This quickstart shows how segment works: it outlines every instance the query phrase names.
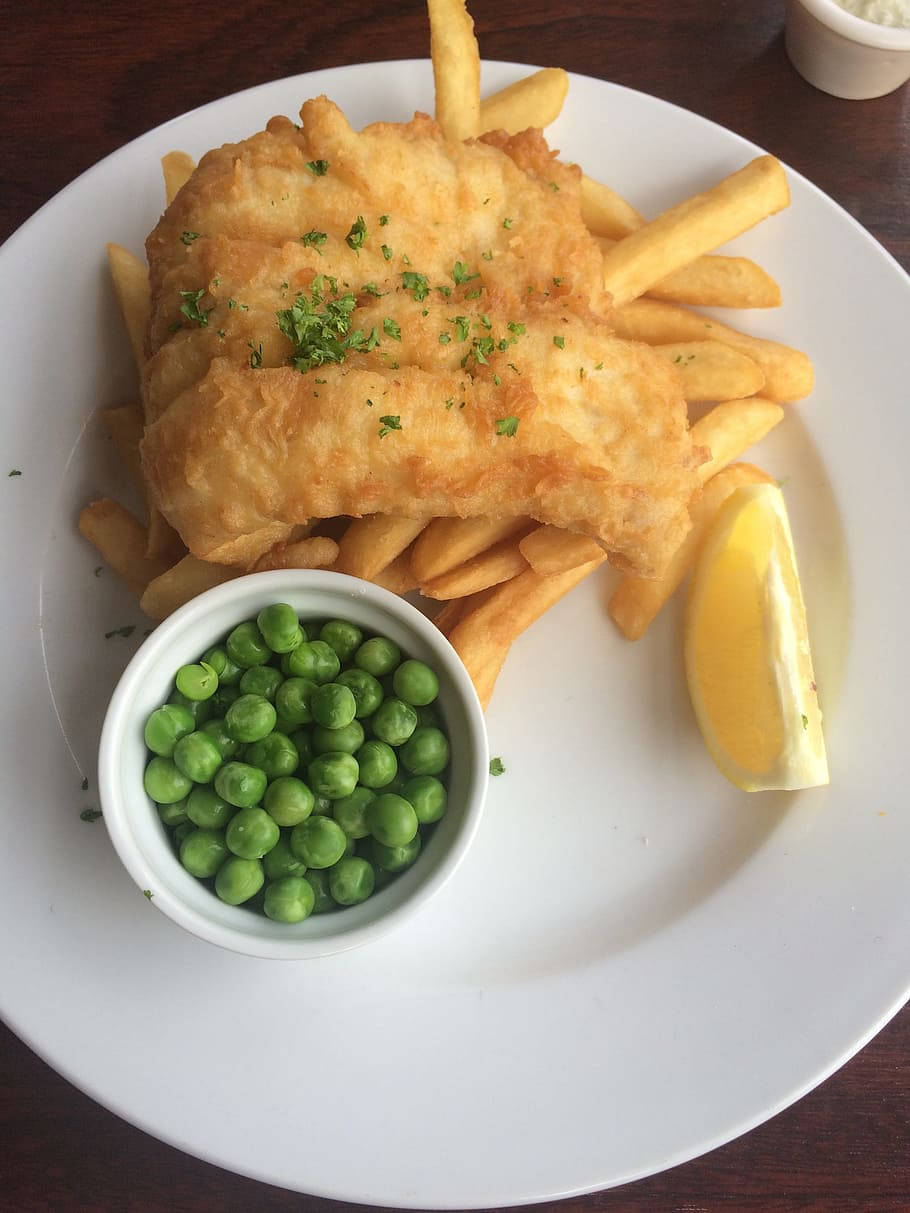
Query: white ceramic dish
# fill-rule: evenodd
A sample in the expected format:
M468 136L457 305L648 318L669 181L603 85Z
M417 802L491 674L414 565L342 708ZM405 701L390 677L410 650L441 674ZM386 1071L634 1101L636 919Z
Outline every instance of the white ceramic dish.
M590 578L520 640L501 675L487 720L491 746L508 770L492 783L479 833L459 872L408 927L357 951L287 966L230 954L175 929L124 873L101 825L82 823L105 702L145 624L74 530L75 511L94 494L123 492L93 411L135 393L134 374L104 267L103 242L114 238L138 251L161 206L158 157L177 146L196 155L323 90L346 107L354 123L406 117L433 97L429 62L352 67L267 85L189 114L121 150L64 191L23 228L0 253L0 296L8 348L28 353L7 361L0 429L5 460L23 476L0 480L7 568L0 642L6 678L17 694L2 735L8 814L0 902L3 1017L63 1074L124 1117L188 1152L279 1185L341 1198L419 1208L505 1205L596 1189L655 1172L715 1147L773 1115L841 1065L905 1002L910 984L904 693L910 671L906 618L907 478L910 280L873 239L811 184L791 173L793 206L735 243L778 277L786 303L779 311L730 318L758 335L780 337L813 353L818 387L752 455L786 484L826 715L832 782L828 791L749 798L724 784L700 746L683 685L677 612L668 611L642 643L623 643L603 612L609 576ZM729 132L650 97L587 78L573 77L566 108L550 141L651 214L742 165L756 149ZM261 1023L281 1062L267 1065L233 1024ZM210 1055L230 1059L200 1080L192 1041L204 1022ZM485 64L487 89L516 80L526 68ZM318 1101L318 1117L301 1110L301 1088ZM46 317L65 316L49 349ZM376 1098L346 1098L355 1080ZM295 1027L276 1030L278 1004ZM132 637L104 634L135 623Z
M843 99L870 99L890 93L910 79L910 29L878 24L850 13L831 0L787 0L785 42L789 58L801 75L816 88Z
M374 941L391 928L401 926L444 886L464 857L479 825L487 783L489 759L483 713L465 669L444 637L414 606L377 586L335 573L286 570L256 574L220 586L193 600L155 629L133 658L115 690L103 726L99 756L99 789L105 824L117 851L139 888L150 893L156 906L191 933L227 949L258 957L297 960L333 954ZM182 868L141 784L147 755L141 731L146 719L168 696L177 667L196 660L242 620L255 617L261 608L275 601L290 603L303 618L347 618L369 634L389 635L407 655L428 662L440 677L439 707L445 719L454 757L447 810L415 865L362 904L329 914L315 915L298 924L276 923L246 908L226 905Z

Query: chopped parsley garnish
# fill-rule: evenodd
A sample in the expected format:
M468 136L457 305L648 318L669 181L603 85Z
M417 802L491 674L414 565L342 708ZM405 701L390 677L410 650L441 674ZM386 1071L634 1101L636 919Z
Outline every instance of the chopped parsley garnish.
M85 808L80 813L80 818L82 821L91 823L96 821L103 816L100 810L93 808Z
M237 306L237 300L231 297L228 301L228 306L230 310L234 310Z
M469 300L477 298L482 294L482 288L477 288L465 294L465 299Z
M203 287L196 291L180 291L179 293L184 302L180 306L180 313L188 319L201 327L206 327L208 323L208 315L214 308L214 304L206 309L200 309L199 304L207 289Z
M384 214L379 217L379 226L385 226L390 222L390 217L388 214Z
M401 430L400 415L386 415L380 417L381 427L379 431L379 437L382 438L391 431L396 430Z
M381 251L384 258L387 261L391 260L393 253L393 249L383 243L381 246Z
M310 297L299 293L293 306L276 313L279 328L295 347L289 363L302 373L327 363L343 363L348 351L368 352L380 342L375 327L368 338L362 330L350 331L352 315L356 305L355 297L351 292L336 298L327 298L322 291L327 279L334 291L336 282L327 276L319 275L313 280Z
M440 344L446 345L450 343L451 339L451 335L445 332L440 332L438 339Z
M366 398L365 402L368 407L373 407L374 403L370 398Z
M489 355L493 353L494 347L494 340L490 337L483 337L479 338L474 338L472 345L472 351L476 362L483 365L487 365Z
M387 293L380 290L376 284L372 282L361 285L361 291L378 298Z
M517 366L514 363L510 362L507 365L511 368L516 375L520 375L521 373Z
M565 338L562 336L553 336L553 344L562 350L565 346Z
M407 254L403 254L402 259L403 263L409 266L411 265L410 259Z
M12 468L8 473L8 477L18 477L22 475L21 469L16 468Z
M103 571L103 566L96 566L94 570L94 575L96 578L100 576Z
M578 374L580 379L584 379L586 374L585 368L582 365L578 370Z
M594 365L594 369L599 371L603 369L603 363L602 361Z
M492 324L487 314L479 314L478 319L480 326L488 330L492 329Z
M201 236L202 233L184 230L182 233L180 238L182 243L187 246L191 244Z
M479 273L470 273L467 266L459 260L454 263L451 276L456 285L460 285L479 277Z
M804 730L808 730L809 720L807 714L801 714L801 719Z
M131 636L135 630L135 625L127 625L122 627L113 629L104 634L104 639L109 639L118 636L125 638L127 638Z
M494 385L499 386L501 385L501 378L498 374L494 373L492 377L493 379Z
M552 181L548 183L550 188L553 192L559 192L560 188L556 182Z
M508 340L503 338L498 341L497 347L501 352L505 352L508 348L510 344L515 339Z
M558 286L562 285L563 281L563 277L553 277L552 282L554 286Z
M84 777L81 783L81 791L87 791L89 786L89 781L87 777Z
M262 343L260 342L257 347L253 345L252 341L248 341L248 346L251 351L249 362L251 369L262 369L263 359Z
M305 247L313 247L322 255L321 250L321 246L325 244L327 240L327 233L313 229L299 238Z
M445 297L447 298L451 296L451 288L447 285L441 285L434 288L437 290Z
M513 322L509 322L507 326L510 332L517 336L524 335L526 331L526 327L524 323Z
M429 293L429 287L427 279L425 275L411 271L404 271L401 276L404 289L413 291L413 296L414 300L419 302L425 299Z
M496 420L496 434L503 436L514 436L517 432L519 424L519 418L514 415Z
M492 250L487 250L481 254L483 259L487 261L492 261L493 257L493 253Z
M326 160L315 160L306 163L307 169L315 176L322 176L327 173L330 163Z
M387 316L383 321L383 329L386 334L394 340L401 341L401 332L400 327L396 321Z
M456 316L453 322L456 327L456 339L459 341L466 341L469 336L469 319L465 316Z
M365 222L363 216L358 216L352 225L349 232L345 238L345 241L352 250L357 251L362 247L368 234Z
M226 330L220 328L217 333L218 337L222 340L224 340L226 335Z
M511 229L513 225L513 219L508 217L503 219L502 225L504 229Z
M450 410L454 404L454 398L448 398L445 402L445 406L446 410Z
M144 896L149 900L153 900L154 894L150 889L144 889L143 892Z
M499 776L505 773L506 769L500 757L495 757L490 760L489 767L489 772L491 776Z

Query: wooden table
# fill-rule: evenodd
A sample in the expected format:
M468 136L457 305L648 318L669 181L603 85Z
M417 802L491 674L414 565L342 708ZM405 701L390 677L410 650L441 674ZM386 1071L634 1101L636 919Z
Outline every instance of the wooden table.
M41 2L15 7L5 0L0 45L0 155L4 184L0 194L0 240L7 236L54 193L109 152L163 121L214 98L275 78L333 65L427 55L427 23L419 1L337 0L333 5L284 5L235 0L229 5L186 6L173 0ZM910 270L910 89L868 102L843 102L813 90L791 69L782 43L783 4L736 0L657 2L653 0L565 0L559 7L537 0L473 0L481 49L488 58L548 62L645 91L715 120L774 152L846 207ZM862 1053L819 1089L754 1132L700 1160L632 1186L562 1203L561 1208L644 1210L910 1209L910 1010L904 1010ZM12 1210L329 1210L335 1202L304 1198L229 1174L163 1145L108 1113L56 1075L9 1032L0 1027L0 1207Z

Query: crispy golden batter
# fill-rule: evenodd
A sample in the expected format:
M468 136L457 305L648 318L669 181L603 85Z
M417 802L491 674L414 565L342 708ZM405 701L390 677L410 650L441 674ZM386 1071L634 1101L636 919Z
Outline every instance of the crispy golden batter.
M416 517L520 514L593 535L619 564L646 574L658 571L684 535L700 452L693 451L678 374L647 347L611 336L600 249L580 221L578 169L560 164L536 130L467 144L448 143L424 115L403 126L379 124L355 134L337 108L323 97L303 105L301 130L282 118L248 141L209 152L148 240L153 306L144 387L148 426L142 456L160 508L197 557L249 563L305 518L384 512ZM315 344L292 342L293 324L323 326ZM340 348L328 349L323 322L333 318Z

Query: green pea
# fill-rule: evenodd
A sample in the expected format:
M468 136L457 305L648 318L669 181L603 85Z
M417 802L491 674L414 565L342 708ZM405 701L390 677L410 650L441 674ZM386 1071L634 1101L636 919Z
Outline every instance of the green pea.
M308 917L313 910L315 903L315 894L313 888L303 876L290 875L271 882L265 890L264 912L270 919L285 923L298 923Z
M439 820L445 812L447 801L447 791L441 781L432 775L427 774L415 776L404 785L401 795L413 805L420 825L430 824Z
M279 669L269 665L251 667L244 671L239 683L241 694L256 694L274 703L277 690L284 680Z
M255 621L248 620L236 626L226 639L225 646L228 655L235 664L243 669L266 664L272 654Z
M310 710L317 725L327 729L340 729L351 723L355 718L356 704L353 694L350 689L342 684L330 682L316 688L310 699Z
M438 697L439 685L437 675L429 666L419 660L409 659L401 663L395 671L393 677L393 689L398 697L414 706L425 706L433 702Z
M396 873L402 871L413 864L421 850L421 836L419 831L410 842L399 846L388 846L373 838L368 853L371 862L378 868L387 872Z
M374 736L392 746L402 746L411 736L417 727L417 718L415 709L409 704L398 698L389 698L382 703L372 718L372 727Z
M370 832L366 819L366 809L375 798L375 794L369 787L357 786L350 795L334 802L333 807L333 816L350 840L367 837Z
M274 880L293 875L302 876L306 870L306 865L293 854L290 847L289 838L283 833L273 848L263 857L262 862L265 874L268 880Z
M386 784L380 785L378 790L384 793L393 793L404 796L404 788L408 780L408 775L399 768L393 779Z
M225 831L225 842L232 853L246 859L259 859L275 846L280 836L279 826L263 808L243 808L232 817Z
M214 718L205 722L202 728L202 732L210 736L220 752L222 760L226 760L232 757L237 753L240 743L230 735L224 718Z
M329 621L322 626L319 633L319 638L330 645L334 650L342 663L350 660L363 640L363 633L356 625L344 620L335 619Z
M213 829L196 829L185 837L180 845L179 858L184 868L193 875L202 879L214 876L229 855L224 836L221 831Z
M184 839L191 833L195 831L196 827L191 822L187 821L177 825L173 830L172 839L173 844L178 853Z
M215 891L220 899L231 905L239 905L249 900L262 888L265 879L262 864L256 859L247 859L235 856L231 856L222 863L215 877Z
M307 730L299 729L290 733L290 738L298 752L301 767L306 767L314 756L314 752L310 732Z
M218 676L220 688L237 685L242 674L242 669L229 658L224 648L216 646L210 649L202 658L202 662L211 666Z
M263 802L264 807L279 826L289 827L297 825L312 814L316 799L310 788L301 780L292 776L283 776L273 780L267 789Z
M316 795L322 795L334 801L350 794L358 782L359 767L355 758L349 754L337 752L329 752L313 758L308 767L308 783Z
M329 886L332 897L339 904L348 906L363 902L372 894L375 883L375 874L371 864L364 859L352 856L343 858L329 870Z
M241 762L233 761L223 765L215 776L214 785L215 790L222 799L239 808L253 807L262 800L267 786L267 778L264 772L254 766Z
M218 688L219 682L218 676L214 669L206 663L184 665L178 669L175 679L177 690L191 700L200 701L210 699Z
M220 686L213 697L206 703L211 709L213 718L223 719L229 706L241 696L238 684L230 686Z
M306 873L306 879L313 889L315 899L313 913L318 914L329 912L338 908L331 895L329 887L329 877L328 870L320 869L308 869Z
M340 825L330 817L322 816L312 816L293 828L290 837L290 846L293 854L306 864L307 868L324 869L330 867L343 857L348 839Z
M355 754L359 767L359 781L369 788L385 788L396 776L398 769L398 762L394 750L385 742L374 739L366 742Z
M313 717L310 706L311 697L317 689L317 684L311 679L293 676L286 679L279 687L275 696L275 705L279 713L288 720L298 725L312 723Z
M222 763L222 756L219 748L211 736L202 731L196 731L180 739L174 749L173 760L179 771L196 783L205 784L211 782Z
M320 685L333 681L340 671L340 662L336 653L328 644L320 640L304 642L294 650L288 663L288 668L293 676L306 678Z
M207 721L213 714L212 700L193 700L188 698L176 688L169 697L168 704L185 707L192 715L197 728Z
M157 804L157 810L159 818L166 827L172 828L187 822L188 818L187 808L188 798L171 803Z
M440 729L430 726L420 726L414 732L411 737L400 749L400 759L404 767L414 775L430 774L435 775L441 772L448 763L450 755L449 743L445 735Z
M145 724L144 737L148 749L163 757L171 757L177 741L194 730L195 722L193 715L188 709L176 704L166 704L151 713Z
M383 699L383 692L379 681L366 671L352 668L346 670L339 674L336 680L339 684L346 686L350 689L355 699L356 709L355 714L357 719L364 719L376 711Z
M220 797L211 785L200 785L194 787L187 800L186 811L188 819L198 827L206 829L224 829L235 812L235 807Z
M303 642L305 638L296 613L290 605L285 603L276 603L263 608L257 616L257 625L268 646L273 652L282 654L293 651Z
M401 652L397 645L388 638L376 636L369 639L359 646L355 654L354 660L356 666L377 678L390 673L401 663Z
M269 780L294 774L299 765L299 754L291 739L285 734L275 731L267 736L248 745L244 757L245 761L263 770Z
M159 804L172 804L185 799L192 788L192 781L178 769L171 757L155 756L149 762L144 771L144 786L148 795Z
M367 822L372 836L378 841L390 847L402 846L412 841L418 830L418 820L413 806L402 797L392 793L382 793L367 807Z
M274 706L266 699L258 695L243 695L229 707L225 716L226 727L231 736L239 741L248 743L259 740L269 734L275 726L277 716Z
M312 751L314 755L330 752L342 752L354 754L362 745L364 741L364 729L359 721L353 720L346 727L335 729L330 729L315 727L312 732Z

